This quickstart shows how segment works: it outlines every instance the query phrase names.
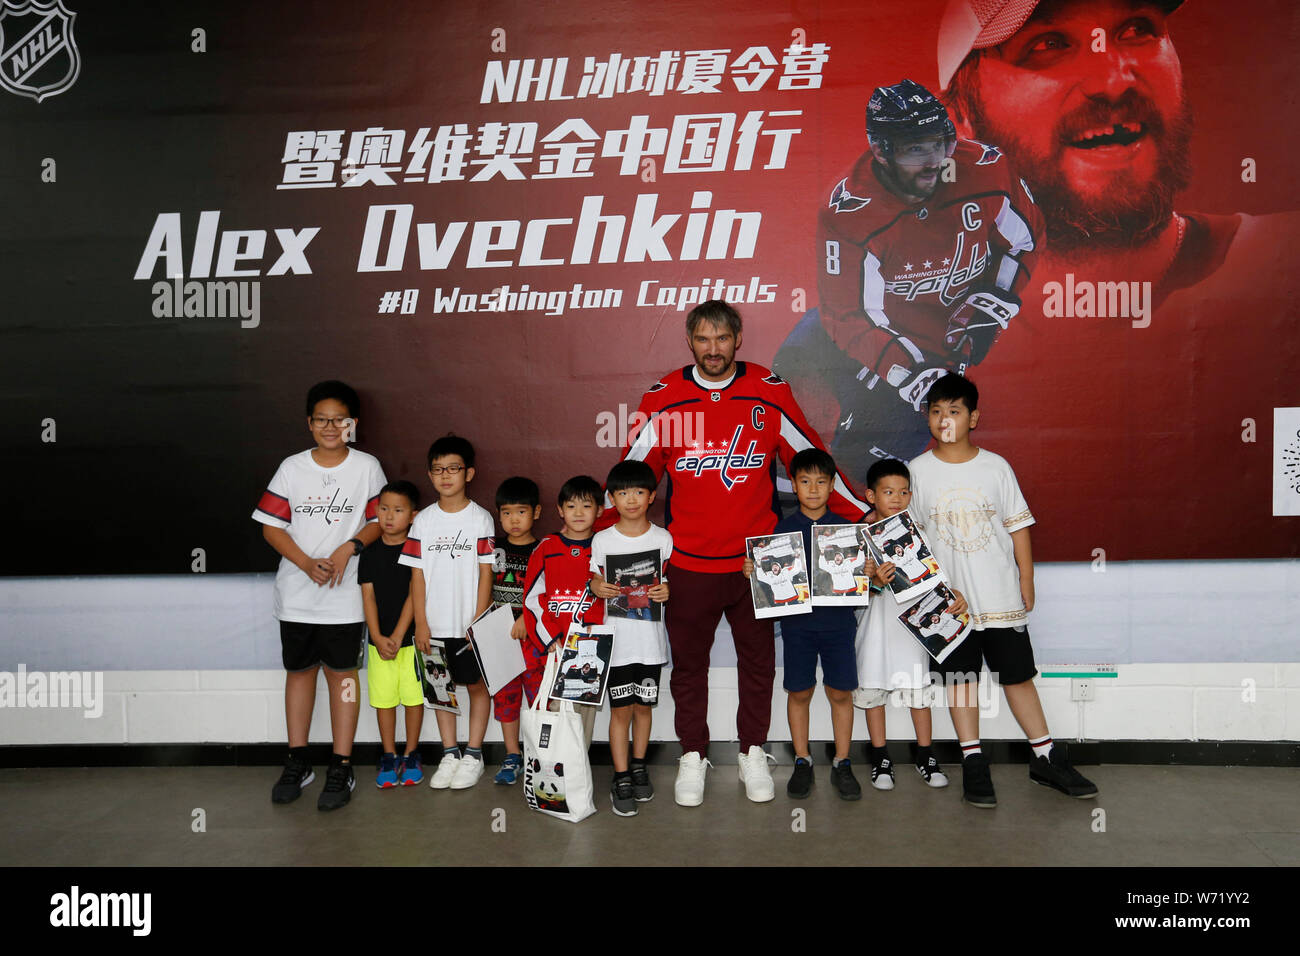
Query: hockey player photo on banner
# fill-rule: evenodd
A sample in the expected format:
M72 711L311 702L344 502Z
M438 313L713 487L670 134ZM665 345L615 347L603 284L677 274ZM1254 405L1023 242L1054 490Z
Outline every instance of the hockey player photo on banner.
M903 511L890 517L869 525L861 526L861 537L879 564L893 563L897 568L889 584L896 600L901 604L932 589L945 579L926 541L907 511Z
M456 692L456 686L450 675L445 645L442 641L434 639L430 641L430 653L416 655L417 666L421 668L421 679L426 706L430 709L441 710L456 714L460 713Z
M552 700L600 706L604 696L612 651L614 631L610 625L585 626L574 624L566 635L559 662L558 672L549 694Z
M941 663L959 646L971 629L972 622L968 613L953 615L948 611L956 602L956 596L946 584L940 583L898 617L901 622L937 663Z
M606 601L606 618L621 618L653 622L661 621L663 604L650 599L648 591L662 581L661 555L656 549L633 554L607 554L603 576L606 581L619 588L619 595Z
M756 618L766 618L811 613L812 603L802 536L798 531L781 534L746 538L746 553L755 566L750 581Z
M860 525L817 525L812 529L816 566L813 570L811 586L812 605L817 606L867 606L869 598L869 580L864 570L869 554L859 536Z

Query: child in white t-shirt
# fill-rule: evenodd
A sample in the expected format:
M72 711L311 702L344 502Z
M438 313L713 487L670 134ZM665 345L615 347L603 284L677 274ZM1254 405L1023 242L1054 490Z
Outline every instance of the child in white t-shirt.
M1077 798L1095 797L1098 788L1070 765L1064 744L1052 742L1033 678L1037 672L1026 622L1035 598L1029 527L1034 521L1009 464L1002 457L973 445L969 436L979 423L978 390L966 377L949 374L937 380L927 395L930 432L938 444L911 462L912 512L953 588L961 590L968 603L973 630L944 661L952 719L963 751L963 798L974 806L989 808L997 805L990 772L979 741L979 711L974 687L984 662L1001 685L1011 710L1032 747L1030 779Z
M887 561L879 565L868 565L874 584L883 590L873 595L857 630L858 690L854 693L855 703L866 711L872 786L879 790L893 790L895 783L893 765L887 751L885 705L892 696L909 707L917 743L915 764L917 771L930 787L945 787L949 783L932 751L932 720L930 711L932 659L898 618L903 612L888 585L896 570L894 562ZM894 459L874 462L867 475L867 498L874 510L868 521L879 521L905 511L911 498L910 477L906 465ZM900 545L885 549L887 554L907 551ZM960 613L964 602L954 607Z
M307 760L308 738L319 670L324 664L334 738L332 759L317 807L326 811L347 805L356 781L350 758L360 702L345 689L356 686L357 672L365 642L364 613L355 557L380 534L375 518L376 501L387 480L376 458L349 446L360 418L357 392L342 382L332 380L315 384L307 393L307 426L317 446L284 459L251 516L263 525L263 537L281 556L275 582L274 616L279 620L283 663L286 672L285 697L289 752L283 772L272 791L273 803L291 803L315 777Z
M652 720L652 707L657 703L661 668L667 661L667 635L661 607L651 606L651 619L615 616L607 603L606 622L615 627L608 683L610 710L609 744L615 771L610 793L614 814L626 817L637 814L637 803L650 800L654 793L645 764ZM631 556L638 567L648 561L658 573L658 583L648 588L648 597L659 606L668 600L669 591L664 571L674 548L671 534L648 520L647 512L654 499L657 480L652 469L645 462L629 459L616 464L607 477L606 490L619 514L618 522L593 536L590 589L596 597L610 600L619 596L620 588L613 583L618 565L610 566L614 556ZM630 757L628 739L629 727L632 737Z
M466 789L475 785L483 771L482 746L492 703L466 635L471 622L490 606L494 575L495 523L491 514L468 498L467 486L474 476L475 451L469 440L450 434L436 440L428 451L429 478L440 498L437 503L422 510L411 527L399 562L412 567L411 596L415 619L415 645L424 654L430 654L431 640L440 640L445 647L448 670L456 684L465 687L469 700L469 738L463 757L458 745L456 714L441 709L434 712L445 752L429 783L433 789Z

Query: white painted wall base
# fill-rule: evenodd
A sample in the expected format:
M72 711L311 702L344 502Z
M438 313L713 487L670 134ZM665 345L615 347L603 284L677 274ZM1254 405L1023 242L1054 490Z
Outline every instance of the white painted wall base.
M1052 735L1060 739L1300 741L1300 664L1121 664L1118 678L1097 680L1096 700L1082 705L1070 701L1069 679L1037 679ZM78 707L0 707L0 744L283 743L286 739L283 705L284 673L279 670L104 671L102 714L91 719ZM714 741L735 740L736 669L715 666L710 673L709 730ZM996 686L984 688L983 739L1018 739L1022 736ZM771 740L789 740L779 669L772 701ZM666 691L655 713L653 739L674 741L672 699ZM321 677L311 735L312 742L330 741L325 684ZM811 736L818 740L832 738L829 711L825 697L818 694L812 706ZM368 704L364 674L360 682L363 707L357 737L358 742L378 742L376 720ZM890 739L913 738L908 710L890 707L886 716ZM945 708L934 708L934 737L941 740L953 739L953 729ZM607 717L604 711L597 721L596 740L607 740ZM865 722L860 712L855 725L855 740L866 739ZM426 718L424 740L437 739L434 720ZM492 721L487 740L500 741L500 728ZM467 726L461 717L461 740Z

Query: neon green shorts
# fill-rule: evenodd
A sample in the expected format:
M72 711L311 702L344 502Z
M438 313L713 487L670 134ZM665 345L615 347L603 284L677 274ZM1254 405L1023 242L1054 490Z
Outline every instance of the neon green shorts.
M381 658L376 647L368 643L367 676L370 705L378 709L395 708L399 703L406 707L423 706L424 701L414 645L401 647L393 660L385 660Z

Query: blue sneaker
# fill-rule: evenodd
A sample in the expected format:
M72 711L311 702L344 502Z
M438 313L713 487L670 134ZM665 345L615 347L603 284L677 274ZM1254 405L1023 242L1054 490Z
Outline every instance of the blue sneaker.
M377 788L386 789L396 787L398 780L398 760L395 753L386 753L381 756L376 782Z
M403 786L415 786L420 784L424 778L420 754L418 750L405 756L402 760L398 775L399 782Z
M502 785L512 785L517 782L518 774L522 768L522 756L518 754L507 754L500 769L494 777L494 783Z

